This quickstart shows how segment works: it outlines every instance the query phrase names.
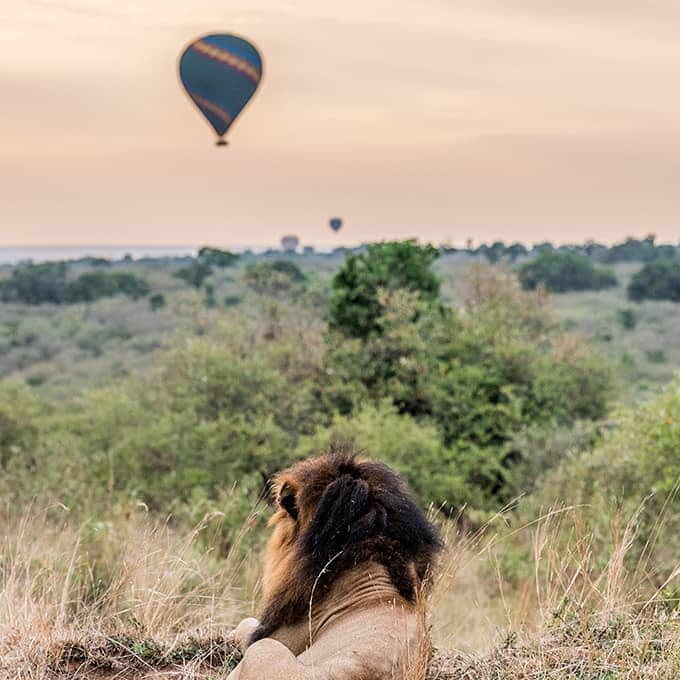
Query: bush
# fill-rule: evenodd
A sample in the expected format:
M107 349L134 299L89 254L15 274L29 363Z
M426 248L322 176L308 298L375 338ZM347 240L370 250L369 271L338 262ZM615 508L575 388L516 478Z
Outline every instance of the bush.
M121 294L136 300L149 294L150 290L148 283L144 280L128 272L116 272L110 273L102 271L95 271L82 274L66 286L63 293L63 302L70 303L91 302L106 297L111 297Z
M535 290L539 285L551 292L560 293L569 291L600 290L618 285L617 279L612 270L597 265L590 261L587 257L571 253L541 252L534 260L519 268L519 278L523 288L527 290Z
M595 535L605 542L611 534L611 525L615 522L617 514L627 517L634 516L640 511L636 524L637 534L637 557L643 550L654 549L665 555L669 569L677 567L677 556L680 549L680 514L678 510L677 495L680 476L680 377L677 377L663 392L645 404L621 410L614 417L616 427L608 432L602 442L591 451L573 455L565 460L545 478L532 502L532 507L549 507L562 500L570 505L589 508L588 516L597 529Z
M239 255L228 251L210 247L202 247L198 252L198 260L202 263L220 268L232 267L239 259Z
M148 295L149 287L146 281L130 273L118 272L95 271L83 273L72 281L66 282L67 266L65 262L21 265L14 270L11 277L0 286L0 295L4 301L13 301L28 304L68 304L94 301L100 298L123 294L135 299Z
M467 503L479 507L483 502L479 487L472 486L461 456L443 446L437 428L433 423L419 422L408 416L401 415L388 399L374 405L367 405L351 416L336 415L330 426L319 429L314 436L303 439L298 450L298 457L317 455L319 451L328 450L333 443L351 443L355 449L366 455L388 463L401 472L424 504L446 505L461 507Z
M57 304L61 303L66 285L67 266L65 262L49 262L41 264L26 264L17 266L13 271L10 278L0 283L0 300L7 302L17 302L34 305L49 303Z
M632 330L636 327L637 323L637 316L634 309L628 308L622 308L618 310L617 315L620 325L626 330Z
M343 266L337 273L332 282L333 294L330 302L329 319L330 328L349 337L366 338L373 333L381 331L379 320L382 312L381 297L384 291L402 290L415 291L422 300L433 302L439 298L440 282L430 267L440 254L433 246L419 246L413 240L369 245L365 253L348 255Z
M244 275L244 280L247 285L259 294L275 297L293 295L302 292L306 283L306 276L296 264L288 260L276 260L269 262L264 262L248 265Z
M38 423L40 418L45 415L46 410L45 405L37 399L31 390L17 381L0 381L0 469L5 474L11 463L18 457L22 457L29 468L33 468L32 452L38 441Z
M330 330L319 387L319 400L327 411L335 409L348 418L362 410L367 403L376 405L388 400L402 417L412 417L420 424L434 425L439 433L443 454L436 474L462 476L468 497L475 497L483 509L496 509L518 491L512 468L522 461L522 453L512 446L518 432L537 423L556 428L581 419L596 419L605 415L612 382L611 367L580 341L560 331L542 297L521 292L509 277L488 273L485 279L478 274L464 314L433 307L414 292L398 290L383 296L376 324L382 331L362 340ZM534 479L527 477L525 487L530 487Z
M232 515L225 519L225 532L239 531L257 498L265 492L268 477L291 461L299 435L312 433L319 418L311 394L311 377L305 366L309 353L296 339L281 337L274 348L253 336L252 327L239 326L218 331L213 339L205 337L184 342L164 357L159 370L149 377L130 379L105 389L89 391L76 400L69 402L50 418L23 404L30 393L0 383L0 420L5 439L0 439L0 454L9 461L5 475L0 476L0 495L13 500L17 508L35 496L65 504L75 513L101 517L116 507L129 507L141 501L152 511L196 520L196 509L224 511L220 504L228 495Z
M165 307L166 303L165 297L162 293L158 293L153 295L149 299L149 306L152 311L156 311Z
M636 303L646 299L655 300L669 300L675 302L680 302L680 262L659 261L646 264L640 271L634 274L628 288L628 298Z
M174 276L184 281L189 285L195 288L201 288L206 278L211 275L212 271L211 265L205 262L198 260L193 260L189 266L180 269L174 273Z

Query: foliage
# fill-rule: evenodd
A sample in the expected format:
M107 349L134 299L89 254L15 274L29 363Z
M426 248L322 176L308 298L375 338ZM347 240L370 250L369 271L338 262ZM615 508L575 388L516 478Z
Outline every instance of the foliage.
M628 288L628 296L631 301L638 302L646 299L655 300L669 300L673 302L680 302L680 262L660 261L647 264L633 276Z
M56 263L30 264L22 265L14 269L10 278L0 285L0 295L3 301L20 302L33 305L46 303L59 304L70 304L82 302L91 302L100 298L123 294L135 299L148 295L150 289L146 281L128 272L109 272L98 270L83 273L73 280L67 281L67 265L63 262Z
M152 295L149 299L149 304L151 311L156 311L166 306L166 300L164 294L159 293Z
M248 265L245 271L244 280L247 285L259 294L275 297L293 295L302 292L305 286L307 278L300 268L293 261L278 259Z
M197 289L201 287L207 277L211 275L212 271L212 267L209 263L196 259L191 262L189 266L182 268L175 272L174 276L184 281L189 285Z
M231 267L238 261L239 255L229 251L206 246L201 248L198 252L198 260L210 266L221 268Z
M311 456L328 449L333 442L351 443L359 451L388 463L401 472L409 482L410 486L424 503L447 504L459 508L468 503L480 508L483 498L478 487L471 486L464 467L464 457L444 446L436 426L430 422L419 422L407 415L402 415L390 401L386 399L375 405L367 404L351 416L336 415L329 426L320 428L313 436L303 439L298 449L300 457Z
M618 285L617 279L613 271L594 264L586 257L571 253L542 252L534 260L520 267L519 272L519 277L523 287L527 290L535 290L538 286L542 286L549 291L558 293L579 290L600 290Z
M428 477L442 477L422 498L427 501L457 503L461 496L442 497L434 490L444 488L446 477L464 477L466 503L474 496L479 508L495 509L519 490L513 470L524 456L511 445L517 433L535 423L554 426L569 424L578 419L597 419L605 414L611 386L611 369L601 358L580 341L563 333L553 319L542 297L520 292L510 277L477 271L464 314L433 307L413 292L403 290L384 295L376 325L383 331L364 340L329 331L318 400L329 410L336 410L349 417L359 412L366 402L376 405L388 400L402 417L410 416L423 425L435 425L441 441L440 462ZM530 487L533 478L527 477L519 486Z
M316 414L311 397L311 380L301 384L307 358L304 348L280 337L275 348L243 329L225 328L217 338L188 340L166 356L159 370L148 378L136 378L105 389L88 392L51 418L41 418L37 411L24 408L15 417L16 405L0 400L0 411L16 433L2 449L8 471L0 482L0 493L18 503L37 494L59 501L80 512L99 514L119 504L139 500L152 510L166 514L171 511L189 521L201 520L194 515L223 507L227 492L239 484L229 500L231 514L224 528L226 532L236 531L259 495L265 491L268 477L289 462L299 435L313 430ZM31 434L33 447L16 444ZM7 399L17 400L13 391L5 392Z
M38 441L38 421L46 412L46 407L35 395L32 391L18 381L1 381L0 386L0 471L4 472L11 459L19 455L24 456L27 464L31 466L32 452Z
M68 283L64 289L62 301L67 303L91 302L101 298L114 296L120 294L126 295L135 300L148 295L150 291L150 287L146 281L128 272L114 272L95 271L82 274L74 280Z
M40 264L34 264L30 263L17 266L12 272L11 277L7 280L0 282L0 297L3 302L20 302L32 305L48 303L58 304L62 302L64 290L66 285L67 266L65 262L48 262Z
M622 327L627 330L632 330L636 327L637 323L637 317L634 310L628 307L617 310L618 319Z
M366 338L372 334L381 332L379 318L382 312L381 298L385 291L401 290L414 291L423 301L434 302L439 297L440 282L430 268L438 256L438 251L430 245L420 246L413 241L401 241L369 245L365 253L348 255L344 264L332 280L333 294L330 302L329 321L331 329L349 337Z
M609 524L616 512L626 516L635 516L638 547L634 554L638 557L658 542L657 551L666 558L668 567L672 569L680 549L680 514L678 510L680 481L680 375L663 392L645 404L619 410L614 419L616 426L607 433L603 441L591 451L573 454L563 460L558 467L547 475L532 503L532 508L539 506L547 507L557 498L566 499L570 504L587 506L589 521L593 523L601 540L606 542L609 535Z

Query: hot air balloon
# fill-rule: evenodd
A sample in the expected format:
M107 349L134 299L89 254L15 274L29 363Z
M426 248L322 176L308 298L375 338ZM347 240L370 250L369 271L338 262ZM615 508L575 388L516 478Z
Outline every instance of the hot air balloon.
M343 223L342 219L338 217L334 217L329 220L329 225L331 229L335 232L338 232L341 228L343 224Z
M226 146L227 142L224 137L234 121L256 91L262 76L263 68L261 56L255 46L244 39L233 35L223 34L213 34L197 39L187 47L180 58L179 71L181 81L189 96L218 135L217 146Z

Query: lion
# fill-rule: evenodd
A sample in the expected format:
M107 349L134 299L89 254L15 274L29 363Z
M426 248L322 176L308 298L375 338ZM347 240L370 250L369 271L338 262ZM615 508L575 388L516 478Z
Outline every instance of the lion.
M439 534L415 503L404 481L389 466L354 456L349 450L338 450L300 463L276 476L273 487L277 510L269 523L275 527L268 544L263 581L264 608L261 619L247 618L236 629L235 637L244 654L241 662L226 680L402 680L423 677L429 648L425 624L423 603L434 561L443 544Z

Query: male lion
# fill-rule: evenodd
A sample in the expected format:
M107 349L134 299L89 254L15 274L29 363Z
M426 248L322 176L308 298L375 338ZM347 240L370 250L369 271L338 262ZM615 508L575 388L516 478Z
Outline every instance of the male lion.
M269 541L264 578L264 610L261 621L246 619L237 627L236 637L245 654L241 662L227 680L404 680L423 676L427 643L421 598L433 559L442 546L438 532L414 503L403 480L386 465L358 458L342 450L300 463L276 476L274 490L278 509L270 522L276 527Z

